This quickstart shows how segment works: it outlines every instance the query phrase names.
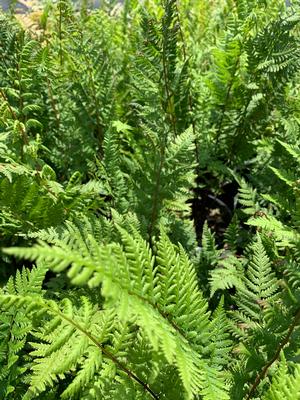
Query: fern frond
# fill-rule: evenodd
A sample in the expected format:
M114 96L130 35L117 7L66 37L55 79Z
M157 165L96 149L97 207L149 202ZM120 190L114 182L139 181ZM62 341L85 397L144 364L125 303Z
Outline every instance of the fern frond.
M234 215L224 234L225 241L226 247L228 247L229 248L231 252L235 253L239 244L240 235L240 231L238 218L236 214L234 214Z
M258 234L256 241L250 246L249 251L252 252L250 260L244 279L245 287L238 287L236 300L238 307L237 311L232 312L232 314L237 321L240 321L241 326L244 324L249 328L253 329L258 328L260 324L265 325L265 312L276 298L279 289L277 280L274 273L271 268L271 264L265 250L261 239ZM241 334L243 329L242 327Z
M226 398L227 396L216 370L208 365L206 360L200 356L209 338L209 322L206 303L198 289L196 277L191 265L182 247L178 252L163 233L158 244L157 271L154 267L154 262L149 248L141 237L135 232L132 237L121 228L118 228L121 234L124 250L118 244L112 244L100 247L93 237L89 236L84 238L70 225L73 235L60 240L56 240L55 245L50 246L42 242L31 249L9 249L5 252L34 260L45 260L52 269L57 272L68 269L68 275L72 282L77 285L88 284L92 287L96 287L102 282L102 293L108 305L114 308L121 321L127 322L134 321L141 329L147 340L155 352L161 351L170 365L175 365L181 378L186 391L189 395L196 394L199 390L203 390L207 399L214 398L211 392L213 385L209 388L208 382L214 381L217 386L220 398Z
M233 288L240 289L244 289L244 283L242 278L244 271L243 267L237 258L233 255L229 255L219 260L218 264L210 273L209 281L210 285L210 296L213 296L217 290L225 290Z
M243 212L247 215L253 215L259 210L257 202L257 199L256 190L251 187L243 178L239 182L240 185L238 197L238 201L243 207Z
M226 314L224 308L224 299L222 298L217 308L214 312L214 318L211 325L211 331L212 339L210 345L213 349L211 353L211 364L216 366L221 365L225 365L229 363L230 357L230 353L232 349L233 342L230 338L230 335L228 329L228 323Z
M272 382L269 388L266 393L263 397L263 400L280 400L282 399L291 400L299 398L300 394L300 367L296 364L292 365L292 372L290 366L287 362L283 356L277 369L273 377Z
M280 143L281 146L294 158L297 163L300 163L300 152L298 147L287 143L282 141L278 139L277 138L277 142Z
M24 362L26 358L24 348L27 342L29 333L32 330L33 322L30 317L26 314L26 310L21 304L18 308L13 306L8 309L0 305L1 316L0 331L0 364L1 368L0 377L0 396L4 398L11 396L18 396L20 392L24 394L26 390L24 383L25 374L28 374L29 367ZM15 280L10 278L5 287L0 290L0 297L5 298L12 296L30 296L35 299L42 294L42 286L47 269L43 264L30 270L23 268L22 272L18 271Z
M265 231L271 232L278 241L282 243L282 246L293 247L295 243L299 241L298 233L293 229L285 225L280 221L272 215L266 216L261 216L250 218L247 222L247 224L261 228L267 230Z

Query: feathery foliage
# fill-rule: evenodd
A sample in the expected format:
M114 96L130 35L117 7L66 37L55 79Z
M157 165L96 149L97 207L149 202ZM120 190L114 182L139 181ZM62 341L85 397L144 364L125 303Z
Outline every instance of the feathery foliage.
M275 400L300 398L299 375L300 321L300 216L299 173L300 161L299 120L300 9L297 2L228 0L202 3L194 0L102 1L99 9L91 10L88 0L75 4L68 0L51 1L24 19L19 15L0 13L0 357L0 400L70 399Z

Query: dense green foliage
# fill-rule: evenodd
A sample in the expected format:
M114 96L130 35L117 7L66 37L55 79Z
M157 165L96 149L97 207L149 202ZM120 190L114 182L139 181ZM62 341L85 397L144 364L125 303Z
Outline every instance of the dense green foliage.
M70 1L61 0L47 4L32 30L24 29L13 15L0 15L0 400L105 399L300 400L300 84L300 9L281 0L220 0L212 2L193 0L125 0L124 4L108 2L101 9L91 12L84 1L81 9L74 10Z

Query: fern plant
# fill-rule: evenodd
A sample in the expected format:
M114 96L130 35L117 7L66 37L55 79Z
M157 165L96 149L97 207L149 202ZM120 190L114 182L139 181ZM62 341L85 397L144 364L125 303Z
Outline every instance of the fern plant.
M224 0L202 3L191 0L167 0L103 2L99 10L91 10L88 2L82 2L80 9L69 0L59 0L34 13L36 24L28 31L12 13L0 15L0 235L2 241L0 259L0 399L10 400L103 399L246 400L295 399L299 397L300 296L299 183L299 7L276 0L264 1Z

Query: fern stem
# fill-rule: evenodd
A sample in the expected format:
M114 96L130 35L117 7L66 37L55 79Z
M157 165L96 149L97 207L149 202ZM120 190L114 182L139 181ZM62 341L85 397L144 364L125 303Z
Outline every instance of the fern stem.
M51 89L50 81L47 75L46 74L46 78L48 90L51 106L54 114L57 128L58 130L60 127L60 118L58 109L57 109L53 94L52 87Z
M165 106L163 103L163 107L169 120L172 127L175 138L177 136L176 117L174 114L171 99L172 96L170 88L170 84L167 69L166 47L166 34L163 34L162 58L163 70L163 77L166 95L167 96Z
M143 381L122 363L110 352L91 334L73 320L69 318L60 311L58 313L60 317L72 325L79 331L88 337L100 350L105 356L109 359L121 370L127 374L127 376L142 386L144 390L150 394L153 399L159 400L159 396L150 388L148 384ZM53 309L49 311L53 313Z
M160 185L162 169L163 169L164 158L165 150L165 144L164 142L163 147L160 156L159 168L158 168L156 181L155 185L154 196L153 200L151 213L150 222L148 229L149 240L151 248L152 248L152 238L153 230L155 226L158 212L157 207L158 209L158 202Z
M93 69L87 56L84 51L84 57L86 64L87 71L88 73L91 86L92 96L95 108L96 126L96 130L98 138L99 146L99 151L101 158L103 155L103 139L104 141L103 127L101 123L101 120L99 112L100 107L99 100L97 96L97 92L93 73Z
M92 112L89 116L91 120L95 126L95 131L96 131L99 149L99 157L102 158L103 156L103 142L104 138L103 125L101 122L101 114L99 113L100 107L99 99L98 98L96 85L93 70L93 66L90 58L85 50L84 46L80 49L83 56L88 77L89 77L90 89L91 97L93 101L93 107L95 119L97 121L94 121L93 114ZM78 27L78 31L80 35L81 43L82 45L84 42L84 38L82 30Z
M240 118L241 123L238 123L238 126L237 124L234 134L235 139L239 133L245 128L246 120L246 116L248 109L249 106L251 101L251 97L249 97L244 107L242 114Z
M187 53L185 40L184 35L181 24L180 15L178 4L177 0L176 1L175 7L177 16L179 33L182 43L182 51L183 59L186 64L187 61ZM197 175L199 178L200 174L200 161L199 148L197 139L196 134L196 125L195 120L192 116L191 121L192 129L194 137L195 152L197 165ZM193 116L194 114L194 106L192 96L189 89L188 96L188 106L190 115Z
M270 361L266 364L262 370L257 376L247 395L246 400L248 400L252 397L261 381L267 374L269 369L272 365L279 357L282 349L287 345L296 326L300 321L300 307L299 307L293 320L292 324L291 324L285 337L280 343L274 355Z
M241 53L241 51L237 57L234 67L233 73L228 86L227 89L224 103L222 106L222 112L218 125L216 137L216 146L218 143L220 138L223 121L225 116L225 112L227 111L228 102L230 97L231 92L234 82L237 70L239 63Z
M167 58L166 54L167 40L166 35L163 30L162 55L162 77L165 91L166 99L161 99L162 107L171 126L173 130L174 137L177 137L176 117L174 114L171 99L172 93L171 95L170 85L167 68ZM165 150L167 143L167 138L168 132L166 132L163 137L157 174L153 199L150 221L148 228L148 232L150 245L152 248L152 234L156 223L158 211L158 203L162 171L164 163L165 157Z

